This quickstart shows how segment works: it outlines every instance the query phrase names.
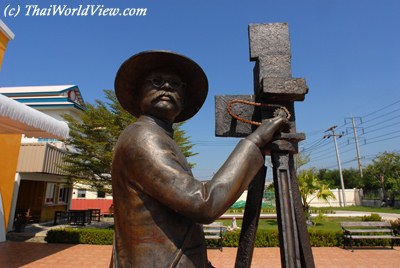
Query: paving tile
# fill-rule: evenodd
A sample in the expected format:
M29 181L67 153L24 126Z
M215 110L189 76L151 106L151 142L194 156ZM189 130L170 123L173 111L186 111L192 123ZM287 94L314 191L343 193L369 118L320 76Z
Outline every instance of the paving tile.
M13 267L42 268L50 268L54 267L63 268L78 267L97 268L108 267L112 246L55 244L37 243L7 241L0 243L0 267L15 268ZM391 248L379 248L357 249L353 252L335 247L328 248L312 248L316 267L330 268L385 267L400 267L400 247ZM255 248L251 268L277 267L281 267L280 260L280 252L279 248ZM237 248L224 248L222 252L216 249L208 250L208 256L215 267L222 268L230 268L234 267Z

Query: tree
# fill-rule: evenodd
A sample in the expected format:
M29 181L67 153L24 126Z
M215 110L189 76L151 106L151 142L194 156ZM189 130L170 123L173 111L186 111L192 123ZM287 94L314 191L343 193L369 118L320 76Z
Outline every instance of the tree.
M304 153L304 152L300 152L294 155L295 170L297 175L298 172L301 168L303 166L310 162L310 156Z
M113 148L121 132L129 125L137 120L122 108L112 90L104 90L106 101L95 100L95 104L87 104L87 109L76 119L69 115L65 115L64 118L68 123L70 128L70 136L65 142L67 149L64 159L65 165L62 167L70 180L74 183L80 183L86 185L93 190L98 191L111 192L111 165L113 152ZM184 155L189 157L197 154L192 151L193 146L185 132L181 128L184 122L174 124L174 139L180 147ZM195 166L191 162L190 166Z
M325 184L318 179L317 172L313 169L306 169L308 170L303 170L299 172L297 179L298 179L299 188L303 204L304 211L306 212L307 217L309 217L309 210L311 201L317 198L326 201L328 201L329 198L336 199L333 193L329 190L329 185ZM309 200L309 196L315 195L314 197Z
M329 184L331 187L336 188L342 187L341 186L340 182L340 178L339 171L338 170L321 169L319 170L318 171L318 177L320 180L326 184Z
M178 122L180 123L176 123L173 125L174 133L174 137L173 137L175 141L179 146L184 155L188 158L188 157L193 156L198 154L192 151L194 144L191 143L189 139L191 137L187 136L187 135L185 130L181 129L181 126L185 123L183 122ZM192 168L196 165L193 163L189 163L190 167Z
M375 185L381 188L382 192L381 201L382 201L382 205L386 205L387 199L390 198L392 204L394 204L395 198L400 192L400 154L395 152L385 152L380 154L373 160L371 164L367 166L365 179L371 178L375 178ZM369 182L369 186L374 186L374 183Z
M349 168L351 169L345 169L342 171L345 188L349 189L350 188L362 188L364 185L362 180L359 174L359 171L353 168ZM330 187L339 188L341 188L341 185L339 171L338 169L333 170L322 169L318 171L318 176L321 181L325 183L330 185Z

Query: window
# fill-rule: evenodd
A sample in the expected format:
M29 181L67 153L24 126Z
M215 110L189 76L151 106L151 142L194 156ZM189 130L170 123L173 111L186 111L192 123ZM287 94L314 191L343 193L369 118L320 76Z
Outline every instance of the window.
M106 195L104 191L98 191L97 194L97 198L105 198L105 194Z
M46 138L38 138L38 142L59 142L59 140L58 139Z
M68 189L66 185L61 185L59 189L58 202L59 203L68 203L69 193L69 187Z
M84 189L78 189L77 193L77 197L80 198L86 198L86 190Z
M54 197L56 185L55 183L47 183L46 190L45 200L45 204L54 204Z

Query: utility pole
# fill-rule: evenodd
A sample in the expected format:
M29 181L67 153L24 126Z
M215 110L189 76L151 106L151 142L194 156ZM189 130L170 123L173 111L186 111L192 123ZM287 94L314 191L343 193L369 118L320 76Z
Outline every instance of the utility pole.
M359 172L361 179L363 176L363 175L361 159L359 145L357 133L355 121L355 117L351 117L352 126L353 130L356 147L357 157ZM361 116L357 118L362 122ZM346 119L350 119L351 118L346 118L345 121L347 124Z
M323 138L328 138L333 137L334 142L336 151L337 161L339 170L340 180L341 180L342 194L343 206L346 207L346 203L345 190L343 177L342 173L341 162L336 137L340 137L339 138L343 136L343 134L335 134L334 129L338 126L334 125L325 131L325 132L330 131L333 133L325 135L324 136Z

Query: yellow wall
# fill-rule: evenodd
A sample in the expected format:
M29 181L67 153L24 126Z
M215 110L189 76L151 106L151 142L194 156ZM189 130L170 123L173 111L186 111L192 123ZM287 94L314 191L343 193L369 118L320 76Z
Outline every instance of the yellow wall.
M1 68L4 55L9 39L1 32L0 33L0 70Z
M55 205L53 206L44 206L41 211L40 219L40 223L41 222L51 221L54 220L55 212L58 211L66 211L67 209L67 205Z
M0 189L2 196L4 209L4 213L5 227L7 231L10 213L11 205L13 194L15 177L18 161L18 157L21 144L22 134L0 134Z

